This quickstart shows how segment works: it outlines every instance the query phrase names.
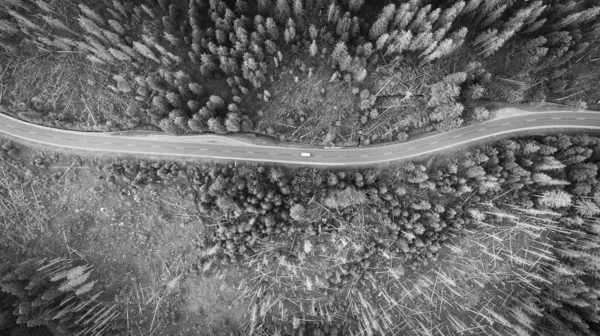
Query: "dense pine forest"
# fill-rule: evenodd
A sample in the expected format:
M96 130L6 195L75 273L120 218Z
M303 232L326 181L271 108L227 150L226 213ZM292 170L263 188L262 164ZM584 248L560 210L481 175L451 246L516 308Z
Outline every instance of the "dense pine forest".
M432 335L565 336L600 335L600 183L600 138L593 135L557 133L499 140L482 146L377 167L329 169L233 162L163 161L133 156L93 155L40 148L0 138L0 335L249 335L253 336ZM324 146L354 146L406 140L425 133L443 132L488 120L497 104L567 104L576 109L599 106L597 62L600 58L600 2L556 0L376 1L354 0L134 0L4 0L0 2L0 111L27 121L63 129L94 131L158 131L181 136L204 133Z
M193 0L102 1L70 0L59 3L42 0L9 0L0 4L0 42L3 52L3 81L7 85L1 99L12 106L11 112L26 120L63 128L97 130L152 129L177 134L213 132L218 134L253 133L312 144L350 144L409 140L411 135L434 131L444 131L489 118L486 101L533 102L556 101L578 106L595 106L599 98L594 87L598 74L594 66L598 59L599 26L596 19L600 11L597 1L362 1L289 0L233 1Z

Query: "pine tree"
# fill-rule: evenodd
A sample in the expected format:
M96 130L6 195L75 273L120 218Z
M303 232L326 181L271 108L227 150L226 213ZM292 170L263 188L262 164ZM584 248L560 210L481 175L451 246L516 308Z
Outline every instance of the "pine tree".
M265 26L269 35L269 38L274 41L278 41L277 40L279 36L279 30L277 26L277 25L273 19L269 17L266 20Z
M412 20L417 11L411 10L411 3L403 3L397 10L392 23L392 29L404 30Z
M315 57L317 55L318 49L316 42L317 41L313 39L313 40L309 48L309 52L311 56Z
M463 10L466 5L464 1L458 1L444 11L438 20L434 23L434 29L438 29L437 28L451 25L453 22Z
M263 15L267 15L272 10L273 6L272 1L270 0L258 0L258 6L259 12L263 14Z
M398 54L402 53L405 50L410 46L413 36L412 31L401 31L390 44L389 44L385 55L397 53Z
M352 23L349 12L347 12L344 16L344 17L339 20L337 24L336 31L337 36L340 37L341 42L342 41L347 42L350 36L350 30Z
M507 4L506 4L499 6L499 7L488 14L485 20L481 23L480 28L480 29L484 29L488 27L494 23L498 22L501 15L505 12L507 8Z
M558 29L563 28L570 25L576 25L574 24L580 25L587 22L594 20L600 13L600 7L592 7L581 12L572 14L557 23L555 27Z
M408 27L409 30L416 31L414 32L419 31L424 24L429 23L427 20L428 15L431 10L431 4L429 4L429 5L421 7Z
M355 13L360 11L364 3L364 0L350 0L348 6L350 10L351 11Z
M383 8L381 13L379 14L378 18L372 26L370 30L370 34L369 35L370 39L375 40L380 36L388 31L388 27L390 23L394 16L396 9L395 4L389 4Z
M330 5L328 8L327 17L327 21L331 23L335 23L337 21L337 17L339 10L334 0L330 4Z
M282 24L286 23L286 22L291 16L291 10L289 5L288 0L277 0L275 7L275 18Z
M463 9L460 14L462 15L466 15L470 13L476 12L480 5L484 0L469 0L465 7Z
M557 208L570 206L572 202L572 198L571 195L564 191L560 190L555 190L551 191L547 191L543 192L539 199L540 205L547 206L551 208Z
M125 30L121 24L115 20L109 19L108 22L109 26L116 32L120 34L124 34Z
M294 0L293 11L296 21L301 22L303 21L305 16L305 12L304 7L302 3L302 0Z
M161 63L160 62L154 53L145 45L136 41L134 42L133 43L133 49L146 58L151 60L157 63Z
M91 19L96 23L100 25L105 25L106 23L104 19L90 8L83 4L78 4L78 6L85 16L86 16Z
M430 32L422 32L413 38L411 43L408 49L412 51L421 50L425 49L430 46L433 41L433 34Z
M376 46L376 50L381 50L386 44L389 38L389 35L386 32L377 39Z

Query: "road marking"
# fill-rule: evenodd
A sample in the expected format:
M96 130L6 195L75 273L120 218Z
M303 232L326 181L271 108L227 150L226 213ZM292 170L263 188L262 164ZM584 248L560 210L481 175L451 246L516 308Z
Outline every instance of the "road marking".
M89 142L86 140L80 140L81 142L85 143Z
M248 152L250 151L246 152L248 154L253 154L256 152Z
M127 143L126 146L131 146L129 147L135 146L137 145L133 144Z
M61 137L53 136L54 140L55 139L63 140L62 139Z
M201 148L197 148L197 150L202 151L206 151L209 149Z
M31 134L37 134L35 132L31 131L28 132Z
M384 155L387 155L395 153L393 152L388 152L384 153Z
M531 121L536 121L536 119L527 119L526 121L530 122Z
M186 148L182 147L174 147L177 149L183 150Z
M475 132L478 132L483 131L487 129L488 128L482 128L484 129L480 129Z
M156 145L151 145L151 147L156 148L160 148L160 146Z
M221 151L230 153L232 151L230 150L223 150Z
M435 144L439 143L439 141L436 141L431 143L432 145Z
M412 147L410 148L406 149L408 150L412 150L416 148L417 147Z
M370 155L366 154L364 155L359 156L361 157L367 157Z
M503 123L505 124L501 124L500 126L504 126L512 124L510 123Z
M456 137L455 135L452 139L458 138L463 136L462 135L458 135Z
M7 126L14 129L15 127L11 125L5 125Z
M277 155L279 154L270 152L267 154L272 155Z
M559 120L562 118L558 117L554 117L550 119L554 120Z
M575 118L578 120L586 120L586 118Z

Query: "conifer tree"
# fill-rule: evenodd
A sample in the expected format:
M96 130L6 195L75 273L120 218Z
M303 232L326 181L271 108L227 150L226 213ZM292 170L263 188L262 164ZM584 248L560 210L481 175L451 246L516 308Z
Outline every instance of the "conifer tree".
M134 42L133 43L133 49L139 53L140 55L157 63L161 63L160 62L154 53L145 45L136 41Z
M77 4L80 9L84 14L86 16L91 19L96 23L100 25L105 25L106 23L104 19L94 11L84 4Z
M349 2L348 6L350 10L351 11L355 13L360 11L364 3L364 0L349 0Z
M551 191L544 191L540 197L539 201L543 206L547 206L551 208L557 208L570 206L572 202L572 196L566 192L561 190L553 190Z
M275 17L279 23L284 24L291 16L291 10L289 5L288 0L277 0L275 7L275 13L274 11Z
M507 8L507 4L504 4L489 13L484 21L481 24L479 28L484 29L488 27L494 23L498 22L500 17L504 13Z
M265 26L269 35L269 38L274 41L278 41L277 40L279 36L279 27L278 29L276 22L270 17L266 19L266 21Z
M294 0L293 10L294 16L297 22L303 22L303 21L305 17L305 12L302 0Z
M408 27L409 30L415 31L419 31L424 24L428 23L427 18L428 15L431 10L431 4L428 4L428 5L421 7L416 14Z
M460 14L462 15L466 15L470 13L476 12L476 11L480 5L484 0L469 0L468 2L463 9Z
M335 2L336 1L332 1L329 6L328 8L327 17L327 21L331 23L333 23L337 22L338 17L337 16L339 15L339 11L338 7Z
M263 14L264 15L268 15L272 9L273 7L272 0L258 0L258 6L259 12Z
M411 10L411 3L403 3L397 10L394 17L392 24L392 29L404 30L413 19L417 11Z
M388 27L391 21L394 17L396 9L395 4L392 3L384 7L379 15L377 20L373 24L370 30L369 35L370 39L375 40L380 36L388 31Z
M451 25L453 22L463 10L466 6L465 1L458 1L444 11L438 20L434 23L434 29L438 29L437 28Z
M313 39L313 40L309 48L309 52L311 56L315 57L317 55L318 49L316 42L317 41Z
M344 17L339 20L337 24L336 31L337 36L339 37L341 41L348 42L348 40L350 36L350 30L352 23L352 22L349 11L344 16Z

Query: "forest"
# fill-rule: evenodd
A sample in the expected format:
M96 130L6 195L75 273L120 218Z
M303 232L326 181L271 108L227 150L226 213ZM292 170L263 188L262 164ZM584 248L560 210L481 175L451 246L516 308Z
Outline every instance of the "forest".
M243 275L236 294L246 307L244 317L234 333L246 335L383 335L398 334L431 335L556 335L596 335L599 330L600 304L597 291L600 205L598 173L600 137L561 135L504 140L489 146L472 149L458 156L407 163L385 169L337 170L251 165L183 163L129 159L77 163L82 167L99 166L92 189L124 203L147 194L159 197L171 188L191 203L199 238L182 237L185 270L165 284L168 294L180 277L204 279L234 268ZM55 329L83 335L145 334L131 329L133 323L150 323L134 310L130 311L122 298L136 286L126 279L113 298L102 293L110 290L105 277L80 257L40 256L38 244L51 241L53 220L42 225L46 212L36 208L28 193L19 194L19 186L37 184L38 191L47 182L53 185L61 178L50 172L59 155L31 158L30 165L24 161L26 149L9 142L2 144L3 200L3 247L6 251L1 280L3 311L0 327L18 336L37 326L51 326ZM184 334L181 329L160 329L157 321L169 321L176 328L183 312L159 314L157 304L149 330L162 334ZM144 249L167 248L167 244L129 237ZM172 215L160 214L168 230L178 222ZM204 334L221 334L217 327ZM38 176L29 183L25 174ZM92 232L86 232L90 240L97 236ZM157 207L158 201L153 198L150 206ZM79 221L68 230L78 230ZM51 208L56 196L49 195ZM177 306L169 305L169 311L177 311ZM17 195L24 199L19 208Z
M238 162L166 160L133 156L83 154L46 149L0 137L0 334L15 335L340 335L480 335L558 336L600 335L600 186L598 182L600 139L593 134L567 133L509 138L447 154L375 167L334 169ZM28 122L64 129L103 132L144 130L180 135L217 134L232 137L262 136L282 144L349 146L408 141L413 137L455 129L491 119L493 104L527 104L562 103L577 109L599 108L598 78L600 1L594 0L452 0L369 1L361 0L101 0L3 0L0 4L0 110Z
M600 11L597 1L524 1L474 0L462 1L266 0L254 1L190 0L104 1L67 0L59 5L43 0L8 0L0 5L0 44L3 49L3 79L7 90L2 97L14 115L32 122L70 129L103 130L153 129L178 134L215 133L219 134L252 133L273 137L278 140L317 144L348 144L405 141L415 134L445 131L490 118L485 104L491 101L540 103L554 101L580 107L597 106L596 71L589 71L597 60L599 28L596 19Z

